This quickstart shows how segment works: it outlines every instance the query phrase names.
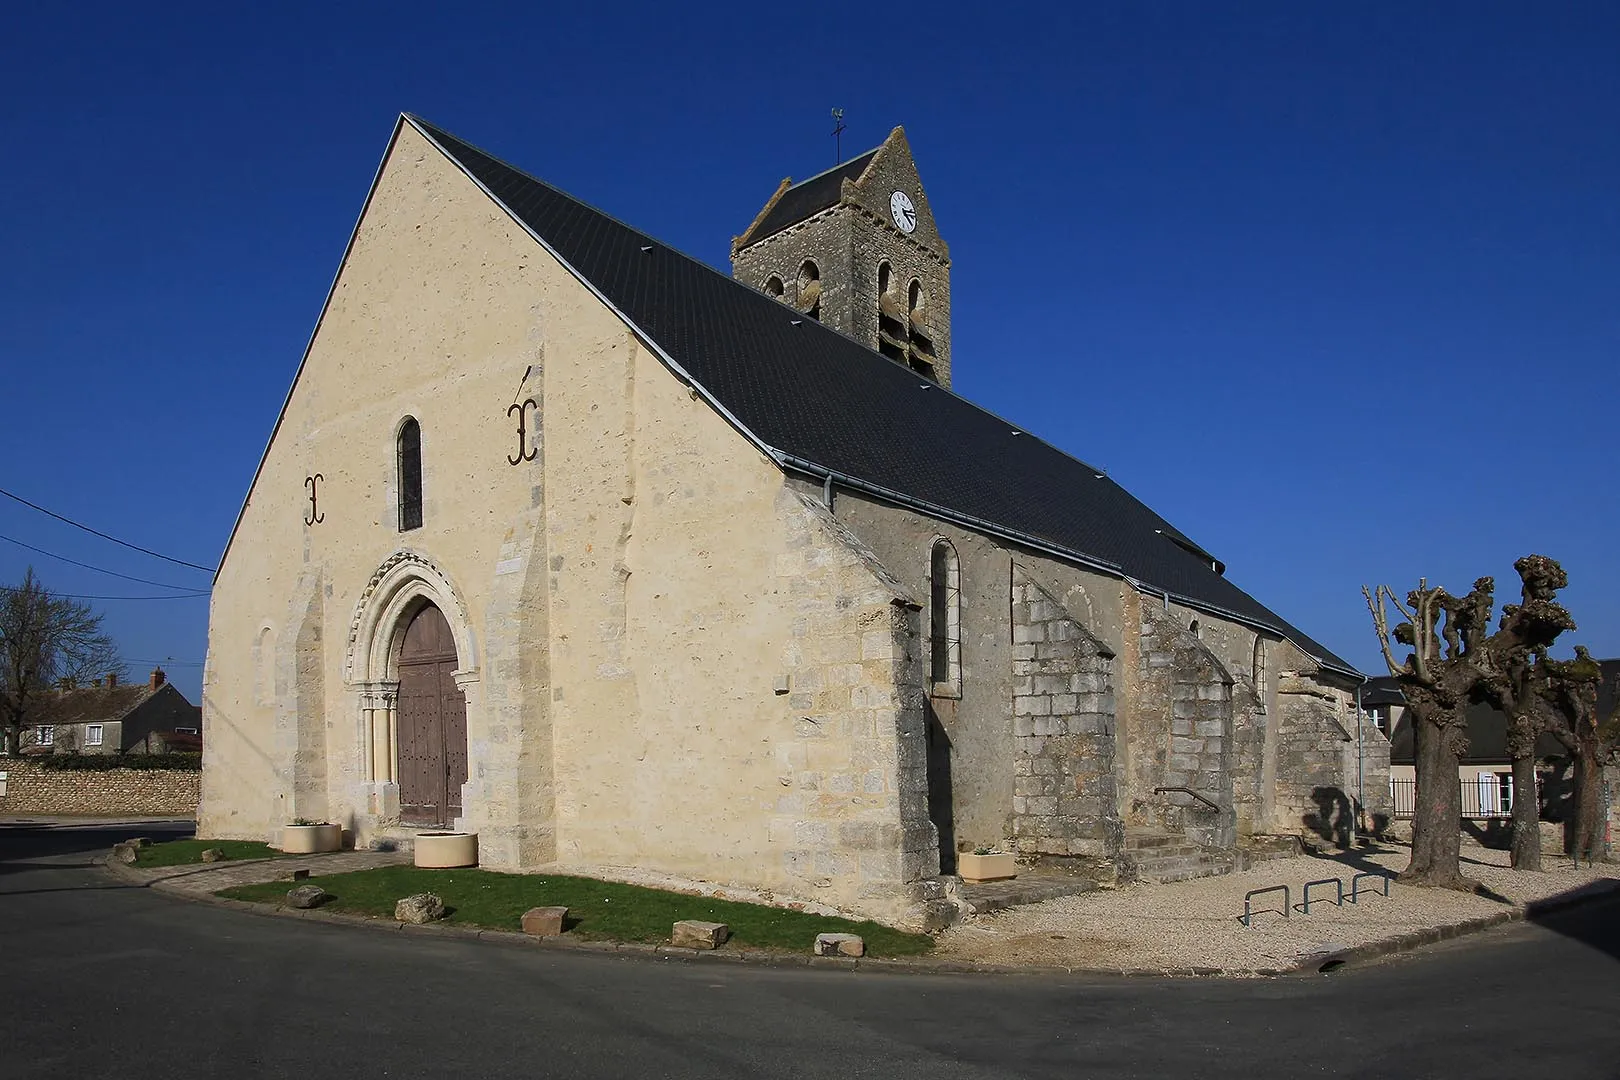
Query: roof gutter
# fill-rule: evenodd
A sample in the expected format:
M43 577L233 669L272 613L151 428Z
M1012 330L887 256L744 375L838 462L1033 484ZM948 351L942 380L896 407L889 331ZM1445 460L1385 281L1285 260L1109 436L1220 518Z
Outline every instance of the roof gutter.
M1269 631L1309 653L1282 628L1222 607L1161 588L1135 578L1118 565L994 522L930 503L844 473L775 448L767 448L767 452L786 470L851 490L864 492L893 504L910 508L990 534L1009 539L1029 548L1121 579L1143 594L1158 594L1183 606L1221 617L1253 629ZM1363 673L1314 657L1323 668L1354 678L1363 678Z

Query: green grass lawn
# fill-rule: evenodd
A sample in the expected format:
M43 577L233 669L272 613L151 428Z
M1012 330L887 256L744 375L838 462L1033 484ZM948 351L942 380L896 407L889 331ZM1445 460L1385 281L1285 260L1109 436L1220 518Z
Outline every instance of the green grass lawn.
M808 952L818 932L858 933L865 941L869 955L889 957L924 953L934 944L928 935L904 933L870 921L856 921L569 876L506 874L474 869L452 870L421 869L410 866L391 866L311 878L333 896L322 908L340 912L391 918L397 900L415 893L432 892L444 899L449 923L518 931L522 913L535 906L565 906L570 908L565 933L581 938L653 943L668 941L674 921L691 919L720 922L730 926L732 942L741 947ZM291 885L283 880L224 889L219 896L264 903L281 903Z
M136 866L151 868L200 863L199 854L207 848L216 848L224 851L228 860L244 860L282 857L282 853L262 842L250 841L186 839L153 844L139 849Z

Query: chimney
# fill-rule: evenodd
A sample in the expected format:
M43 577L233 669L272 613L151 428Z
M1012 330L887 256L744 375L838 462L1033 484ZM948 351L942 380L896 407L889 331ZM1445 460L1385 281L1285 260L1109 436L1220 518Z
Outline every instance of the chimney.
M163 686L166 680L166 676L161 668L154 668L150 675L149 685L150 689L154 691Z
M109 673L106 677L106 685L108 689L112 689L116 687L118 677L116 673Z

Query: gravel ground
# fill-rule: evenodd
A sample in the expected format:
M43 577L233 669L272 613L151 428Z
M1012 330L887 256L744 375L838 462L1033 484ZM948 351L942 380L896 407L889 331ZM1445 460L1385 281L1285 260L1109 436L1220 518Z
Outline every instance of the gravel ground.
M1507 852L1464 847L1464 871L1503 899L1391 883L1389 898L1379 893L1335 907L1332 886L1314 888L1310 915L1299 912L1302 886L1308 881L1336 877L1349 889L1353 873L1381 868L1399 872L1409 861L1409 848L1391 845L1353 852L1336 859L1299 857L1269 862L1247 872L1164 885L1140 885L1058 899L970 918L944 933L934 955L946 959L1091 970L1154 970L1204 968L1236 973L1290 968L1311 954L1365 944L1411 932L1481 918L1601 880L1620 880L1620 865L1573 868L1566 857L1547 857L1543 873L1521 873L1509 870ZM1238 922L1247 890L1278 884L1289 884L1294 912L1285 920L1279 893L1256 900L1271 911L1254 916L1252 928Z

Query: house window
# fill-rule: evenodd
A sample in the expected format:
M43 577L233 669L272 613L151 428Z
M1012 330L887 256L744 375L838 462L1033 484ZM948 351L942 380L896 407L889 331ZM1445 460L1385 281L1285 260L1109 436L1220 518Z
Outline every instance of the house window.
M960 574L957 554L948 541L936 540L930 552L930 676L935 694L959 696L961 692L960 637Z
M798 304L800 309L812 319L821 320L821 282L818 268L814 262L807 260L801 265L798 283Z
M101 746L103 742L104 725L100 724L91 724L86 726L85 743L88 746Z
M397 466L399 490L399 528L401 532L420 528L423 523L422 469L421 458L421 432L419 423L415 418L407 417L399 431L397 442Z
M41 725L36 728L36 744L42 746L53 746L55 741L55 731L54 726L48 725Z

